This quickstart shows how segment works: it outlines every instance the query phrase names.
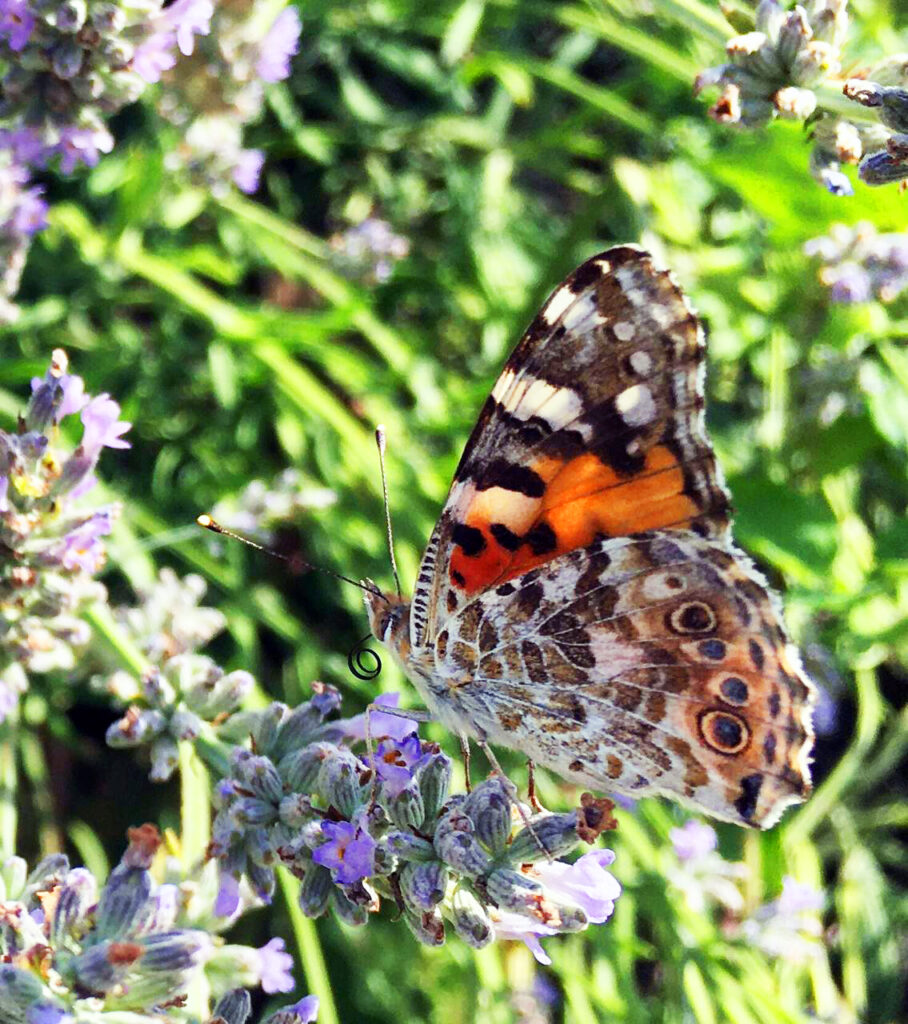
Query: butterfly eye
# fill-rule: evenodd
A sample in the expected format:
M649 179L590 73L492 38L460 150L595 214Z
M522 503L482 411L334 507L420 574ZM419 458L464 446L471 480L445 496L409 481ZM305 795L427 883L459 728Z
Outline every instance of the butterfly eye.
M729 755L737 754L747 747L750 739L750 732L744 720L738 716L726 712L708 711L701 715L699 721L701 736L705 743L717 752Z
M666 624L672 632L683 635L708 632L714 629L716 625L716 616L710 606L703 602L693 601L682 604L669 614L666 619Z

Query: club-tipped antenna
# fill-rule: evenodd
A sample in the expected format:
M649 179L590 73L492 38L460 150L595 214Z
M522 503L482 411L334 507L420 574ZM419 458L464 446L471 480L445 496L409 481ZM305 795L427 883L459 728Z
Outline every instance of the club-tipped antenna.
M379 455L381 478L389 555L398 597L402 597L402 592L398 570L395 557L386 470L384 457L386 444L385 433L383 425L377 425L375 432L375 437Z
M311 564L295 556L287 556L271 548L254 541L236 532L222 526L209 515L203 514L197 517L196 522L199 526L218 534L240 542L252 548L284 562L294 567L299 567L322 573L350 584L360 589L379 597L385 598L378 588L370 586L329 569Z

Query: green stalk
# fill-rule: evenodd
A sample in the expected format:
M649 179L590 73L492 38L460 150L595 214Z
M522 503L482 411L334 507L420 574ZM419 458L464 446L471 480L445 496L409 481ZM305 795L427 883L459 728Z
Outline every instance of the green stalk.
M184 869L188 871L195 865L202 862L211 836L211 816L210 779L205 765L198 755L192 742L183 741L179 743L180 792L181 796L181 850Z
M47 763L41 743L32 731L21 731L19 738L20 756L24 774L28 779L33 792L33 805L37 822L37 827L41 856L62 851L64 842L63 837L55 822L51 793L52 787Z
M16 797L17 789L17 771L14 739L18 724L18 709L14 709L0 725L0 855L5 858L14 855L16 847L17 821Z
M278 868L277 875L291 924L308 991L319 998L319 1024L340 1024L324 957L315 923L304 915L298 905L299 881L283 868Z

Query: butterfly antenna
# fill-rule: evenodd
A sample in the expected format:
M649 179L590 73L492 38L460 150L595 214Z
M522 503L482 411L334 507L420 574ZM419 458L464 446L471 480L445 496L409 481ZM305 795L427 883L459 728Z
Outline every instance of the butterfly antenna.
M385 597L377 587L372 587L329 569L313 565L295 556L287 556L273 549L258 543L238 533L224 527L207 514L197 516L196 523L200 526L215 533L240 542L252 548L284 562L292 566L319 572L353 585L360 589L379 597Z
M394 550L393 536L390 512L389 495L385 463L385 453L386 441L384 427L380 424L375 431L375 437L379 455L385 517L387 530L387 537L390 560L398 597L402 597L402 590Z

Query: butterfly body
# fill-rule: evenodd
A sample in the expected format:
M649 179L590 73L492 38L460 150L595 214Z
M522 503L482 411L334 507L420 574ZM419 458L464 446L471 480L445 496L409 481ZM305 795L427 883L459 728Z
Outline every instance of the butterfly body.
M505 365L460 461L450 495L423 557L412 602L367 594L372 632L390 648L435 717L460 736L511 747L580 785L637 796L659 793L684 801L718 818L765 827L809 793L812 686L783 627L779 603L746 556L731 543L728 496L703 422L703 336L699 322L669 274L654 270L648 253L626 245L591 258L554 292Z

